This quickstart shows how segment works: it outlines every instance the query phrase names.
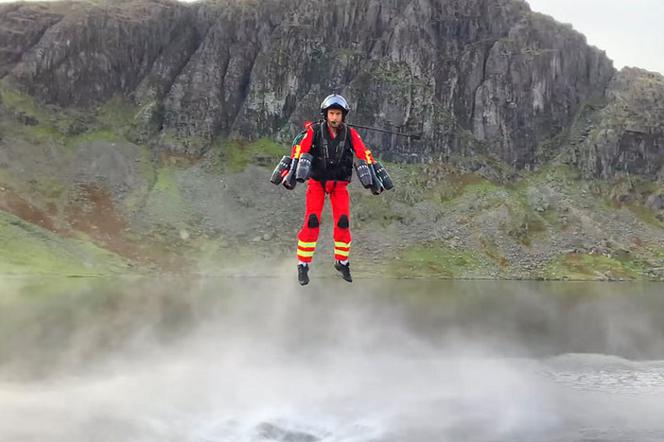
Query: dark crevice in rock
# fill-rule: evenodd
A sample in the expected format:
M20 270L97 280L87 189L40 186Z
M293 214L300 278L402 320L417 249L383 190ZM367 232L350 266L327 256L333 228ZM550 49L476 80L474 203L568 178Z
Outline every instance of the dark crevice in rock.
M186 38L191 39L190 43L186 45L186 55L175 67L169 76L165 80L164 86L158 92L155 98L162 111L158 113L156 122L157 126L157 131L162 131L164 121L163 104L163 100L171 91L178 77L182 74L184 70L190 62L192 57L198 52L206 36L201 36L198 31L194 22L190 22L185 25L185 29L174 35L169 44L173 44ZM188 33L193 33L189 36L187 36Z
M224 123L223 119L226 109L227 105L224 94L225 91L224 86L227 80L226 77L228 73L228 69L232 58L230 51L227 49L226 55L221 72L221 81L216 92L222 107L220 112L215 116L215 125L210 132L211 138L214 136L220 135L224 129Z
M261 52L263 48L259 43L259 47L254 51L249 68L245 70L240 83L240 94L238 107L238 111L234 113L235 114L229 117L232 119L230 124L227 130L232 131L241 115L239 111L245 103L250 90L251 84L251 79L256 63L256 61Z
M498 40L494 40L489 44L486 45L486 48L483 52L483 58L481 80L475 89L473 93L469 126L471 131L474 131L475 114L476 110L477 94L480 89L484 84L487 78L486 74L487 68L487 64L492 51L494 47Z
M168 49L186 37L186 33L193 31L193 42L195 47L192 51L188 50L191 45L186 45L187 52L184 61L176 66L174 70L174 75L168 78L166 87L162 87L155 98L160 101L168 91L172 84L197 48L200 46L201 40L196 38L197 32L188 17L182 22L190 22L181 26L176 23L173 27L170 37L167 43L159 47L148 62L148 67L143 78L140 78L137 82L138 85L149 76L153 70L157 61L164 56ZM178 29L181 27L185 29Z

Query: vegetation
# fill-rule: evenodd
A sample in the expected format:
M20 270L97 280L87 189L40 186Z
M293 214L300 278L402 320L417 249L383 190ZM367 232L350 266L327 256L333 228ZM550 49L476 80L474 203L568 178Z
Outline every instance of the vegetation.
M290 155L289 147L279 144L268 138L262 138L256 141L250 142L239 140L226 140L218 142L218 147L224 171L231 173L242 172L249 164L253 164L266 167L273 167L283 155Z
M439 243L432 243L423 245L411 247L403 251L401 255L394 260L391 265L390 273L398 277L429 277L446 279L464 277L466 273L478 267L481 263L474 253L466 251L453 250Z
M98 276L130 271L130 266L128 261L106 250L96 246L92 242L69 238L64 238L32 224L27 223L19 218L0 210L0 274L22 274L26 273L49 274L76 276Z
M552 261L544 270L543 275L545 279L586 280L630 280L640 278L644 276L645 270L642 263L631 259L610 257L602 255L569 253L562 256Z
M367 269L370 274L380 267L399 277L457 278L488 277L539 277L549 279L629 279L653 277L664 264L663 244L637 243L630 254L620 254L616 247L606 247L597 254L588 247L556 255L565 249L551 250L526 265L518 260L553 246L556 241L584 224L597 224L599 218L629 212L652 229L664 229L661 215L646 206L648 196L663 190L659 184L631 178L614 182L582 179L576 169L553 163L534 172L524 172L506 185L504 179L514 172L484 154L478 145L480 173L471 173L461 164L386 164L396 184L396 189L377 198L357 186L351 186L353 218L356 228L376 229L387 237L411 226L420 229L423 242L405 241L393 261ZM187 168L201 166L203 171L224 175L242 174L251 164L264 168L266 176L289 147L267 138L252 141L224 139L209 141L197 138L182 140L163 132L156 142L163 146L178 143L196 148L205 145L203 161L188 155L161 154L156 157L152 148L139 144L138 174L147 184L128 190L119 206L122 221L136 216L143 220L139 228L128 222L127 233L122 233L122 247L127 246L127 256L164 254L175 258L162 260L180 265L176 258L181 257L193 266L236 268L239 261L248 262L278 251L272 240L253 242L246 250L218 232L200 231L202 216L181 191ZM137 107L119 96L86 113L80 110L62 110L40 104L0 79L0 98L4 115L0 122L4 135L28 144L46 145L71 159L82 144L99 140L123 142L135 140ZM89 237L65 238L6 212L0 212L0 273L32 272L46 274L98 275L128 271L129 261L94 244L106 244L101 236L88 231ZM0 183L16 194L31 196L25 203L61 217L70 207L70 183L48 176L24 180L10 169L0 167ZM400 65L380 65L376 71L387 83L409 77ZM95 205L81 199L76 208L83 216ZM426 222L436 227L448 223L434 235L427 231ZM455 232L440 236L442 231L449 228ZM556 144L562 141L554 138L544 143Z

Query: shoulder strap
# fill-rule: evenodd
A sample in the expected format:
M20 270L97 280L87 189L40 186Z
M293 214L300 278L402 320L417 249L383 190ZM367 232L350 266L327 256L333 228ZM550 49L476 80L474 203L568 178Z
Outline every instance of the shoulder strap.
M338 136L342 136L339 141L339 145L337 146L336 157L336 164L340 163L343 157L346 152L348 146L350 145L349 140L349 128L345 123L343 126L344 129L343 134L339 134Z
M322 163L323 169L326 169L329 158L329 146L328 137L324 131L327 129L324 126L324 122L319 122L317 126L318 130L317 136L319 143L319 147L318 145L320 155L322 158Z
M292 142L292 146L294 146L300 143L301 140L303 139L305 134L306 134L306 130L299 132L295 137Z

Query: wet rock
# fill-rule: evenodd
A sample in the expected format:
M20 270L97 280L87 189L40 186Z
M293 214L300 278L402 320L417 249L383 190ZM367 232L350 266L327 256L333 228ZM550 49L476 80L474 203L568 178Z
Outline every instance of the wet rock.
M256 429L256 431L261 440L277 442L317 442L322 439L307 433L295 431L290 431L271 423L261 423Z
M646 200L646 206L652 210L657 211L664 211L664 193L652 193Z

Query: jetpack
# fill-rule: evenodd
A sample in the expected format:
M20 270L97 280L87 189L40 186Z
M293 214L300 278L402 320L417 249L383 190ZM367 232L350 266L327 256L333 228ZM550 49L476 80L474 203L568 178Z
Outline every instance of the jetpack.
M293 140L291 144L291 151L295 153L293 159L288 155L283 156L273 172L269 181L276 185L283 184L286 188L290 190L294 189L296 183L305 181L309 174L311 165L311 154L306 154L300 155L299 146L308 129L313 123L307 120L304 125L305 129L298 133ZM368 164L365 160L358 160L355 164L355 169L359 180L363 187L370 189L373 194L378 195L384 190L389 190L393 188L394 184L385 167L379 162L375 160L372 164ZM418 134L409 134L371 127L352 124L347 125L351 127L391 134L405 137L417 140L422 137Z
M291 144L291 152L295 152L293 158L289 155L284 155L281 159L271 175L270 182L276 185L283 184L288 190L294 190L297 181L303 182L304 171L301 169L298 175L298 164L300 163L300 143L304 137L308 129L313 123L307 120L304 125L305 129L298 133L293 140ZM302 159L303 164L306 163L309 168L311 164L311 155L305 154ZM298 181L298 176L301 178Z

